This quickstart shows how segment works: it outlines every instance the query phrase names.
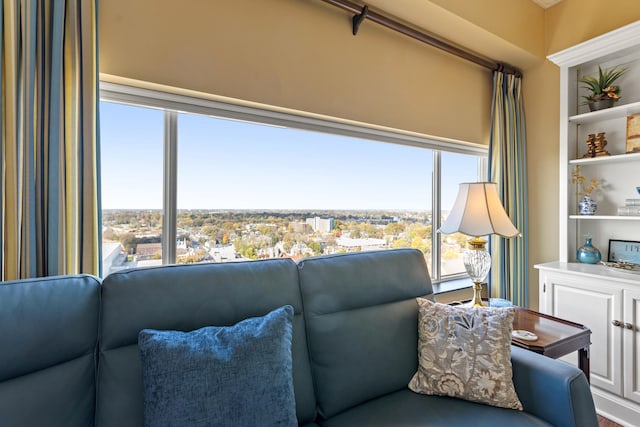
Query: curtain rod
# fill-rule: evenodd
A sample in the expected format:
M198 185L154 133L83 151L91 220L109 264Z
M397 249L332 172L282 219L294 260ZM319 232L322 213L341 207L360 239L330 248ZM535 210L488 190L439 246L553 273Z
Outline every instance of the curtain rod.
M366 5L362 7L347 0L322 0L325 2L356 14L352 19L352 31L355 36L360 26L364 19L368 19L381 25L422 42L479 65L494 71L499 71L518 76L522 75L519 69L512 66L481 57L471 52L459 48L439 39L414 29L380 14L370 10Z

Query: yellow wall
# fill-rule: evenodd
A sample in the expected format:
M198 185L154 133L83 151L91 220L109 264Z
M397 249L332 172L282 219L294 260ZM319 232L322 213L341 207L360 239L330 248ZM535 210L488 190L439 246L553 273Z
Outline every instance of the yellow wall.
M547 11L545 16L546 26L546 54L554 53L574 45L628 24L640 19L640 3L636 0L564 0Z
M558 190L559 170L559 69L548 60L524 71L523 89L527 130L527 144L529 204L529 261L530 307L538 308L538 274L532 265L559 259L558 245L559 219L557 214L559 209L559 194Z
M544 56L544 10L530 0L487 0L479 1L457 0L430 0L434 3L454 14L462 19L466 20L469 26L474 26L484 29L502 40L539 58ZM503 61L508 61L502 55L486 51L485 54ZM474 40L466 40L463 45L471 47ZM453 37L443 33L449 40ZM518 63L522 67L526 67L523 63ZM474 50L483 48L477 46ZM459 33L459 29L452 30Z
M456 0L367 0L367 4L378 7L386 15L390 15L404 22L410 22L414 25L449 41L486 57L527 68L539 62L544 56L544 10L536 5L530 0L484 0L480 1Z
M350 15L319 0L192 0L188 3L169 0L110 0L101 2L99 20L100 66L106 80L134 79L211 94L426 134L486 144L489 131L491 72L366 21L355 38L350 32ZM547 55L639 19L640 3L636 0L566 0L545 11L526 0L487 0L470 2L466 0L372 0L368 4L384 7L397 18L414 19L419 15L420 25L486 56L521 67L524 71L523 86L527 122L529 186L529 265L558 259L558 191L559 73L557 67L544 59ZM537 271L530 268L531 306L537 308Z

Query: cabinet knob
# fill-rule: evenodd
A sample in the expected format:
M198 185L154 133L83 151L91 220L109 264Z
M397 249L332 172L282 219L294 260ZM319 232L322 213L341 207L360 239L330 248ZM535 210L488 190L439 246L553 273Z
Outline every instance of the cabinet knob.
M618 327L622 325L622 324L623 323L618 320L613 320L612 319L611 324L614 326Z
M627 329L632 330L634 329L634 325L630 323L624 323L624 327Z

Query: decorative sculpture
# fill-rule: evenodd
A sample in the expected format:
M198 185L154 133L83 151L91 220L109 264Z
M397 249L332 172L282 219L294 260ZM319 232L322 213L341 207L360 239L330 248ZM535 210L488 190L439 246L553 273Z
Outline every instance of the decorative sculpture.
M581 157L585 158L590 158L595 157L595 134L589 134L586 143L588 147L588 152Z
M611 154L604 148L608 143L605 137L605 132L601 132L597 134L589 134L586 143L588 147L588 152L581 157L588 158L604 156L608 156Z
M602 132L597 134L594 144L595 144L595 157L605 156L609 156L611 154L607 151L603 148L607 145L607 141L605 138L605 134L606 133Z

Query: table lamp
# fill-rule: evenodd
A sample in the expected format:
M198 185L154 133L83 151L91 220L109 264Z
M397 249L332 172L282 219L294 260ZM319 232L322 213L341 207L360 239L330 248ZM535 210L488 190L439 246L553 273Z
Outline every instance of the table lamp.
M451 211L439 230L443 235L458 232L471 236L467 241L467 249L463 255L463 262L466 270L474 284L474 294L469 306L484 306L481 297L482 286L491 266L491 257L486 248L487 241L480 236L495 234L508 238L518 236L519 232L512 223L504 209L498 196L496 183L488 182L480 182L476 183L461 183L458 194Z

